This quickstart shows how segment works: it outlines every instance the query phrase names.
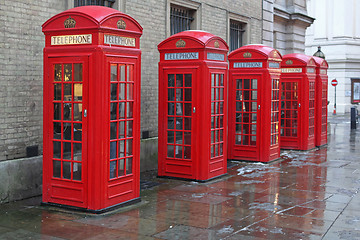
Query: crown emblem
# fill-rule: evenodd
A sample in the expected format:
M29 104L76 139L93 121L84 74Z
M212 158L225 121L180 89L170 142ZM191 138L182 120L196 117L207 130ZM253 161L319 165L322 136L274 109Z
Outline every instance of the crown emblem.
M251 58L252 56L253 55L249 52L245 52L243 55L244 58Z
M176 42L176 47L180 48L181 47L185 47L186 46L186 42L183 40L181 39Z
M220 46L219 42L217 41L214 42L214 47L217 48L221 47Z
M125 29L126 28L126 24L125 21L121 18L122 19L118 20L117 25L118 29Z
M287 60L285 63L288 65L292 65L293 63L293 61L291 60Z
M67 18L64 22L64 27L67 28L75 28L76 22L74 19L69 16L69 18Z

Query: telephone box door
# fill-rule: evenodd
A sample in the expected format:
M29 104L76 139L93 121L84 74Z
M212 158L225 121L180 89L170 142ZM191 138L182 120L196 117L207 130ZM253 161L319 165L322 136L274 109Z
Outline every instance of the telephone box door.
M299 144L299 134L301 130L299 127L299 122L301 122L301 116L299 113L301 105L300 106L299 91L300 91L299 86L299 79L283 78L281 85L281 123L280 134L282 138L286 140L287 147L297 147Z
M261 75L234 75L232 79L231 79L233 87L230 88L232 92L230 94L231 102L236 104L231 107L235 107L235 111L230 108L230 112L235 112L235 114L230 121L230 126L235 126L235 134L230 141L235 141L233 142L229 142L230 145L235 143L239 148L236 149L242 150L241 149L246 150L240 157L245 160L258 159L259 151L257 151L259 144L259 134L257 130L261 130L260 119L260 97L261 93L259 91L258 85L260 86ZM239 153L234 152L234 156L242 154L242 151L237 152ZM234 148L230 151L236 151ZM229 131L230 133L234 131Z
M196 178L196 162L194 162L194 149L192 145L195 141L194 124L195 126L193 109L196 109L193 96L196 76L196 71L187 69L177 70L164 70L163 75L164 82L163 82L166 96L162 96L167 100L162 103L163 114L161 115L164 119L160 122L168 123L159 128L162 132L160 134L166 141L166 149L162 149L162 154L167 154L164 157L165 161L159 171L168 176L184 178ZM165 147L164 143L163 148Z
M47 120L43 127L49 129L44 137L44 151L50 151L44 155L47 168L44 172L49 180L44 187L48 188L47 195L48 201L61 204L74 205L81 207L87 207L87 191L86 187L87 163L87 107L88 57L64 57L60 58L50 58L47 66L49 68L45 89L53 89L44 94L47 104L52 104L52 106L45 107L44 118Z

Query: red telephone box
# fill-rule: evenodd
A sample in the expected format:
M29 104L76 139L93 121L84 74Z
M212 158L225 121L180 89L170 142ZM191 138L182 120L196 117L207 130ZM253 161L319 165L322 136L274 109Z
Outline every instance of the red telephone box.
M174 35L161 42L158 47L160 53L159 72L159 129L158 152L158 175L163 176L189 179L204 181L223 175L227 172L226 140L227 102L227 55L228 47L225 41L219 37L204 31L186 31Z
M316 72L315 95L315 146L321 146L327 144L327 120L328 90L328 77L327 73L328 65L327 61L319 57L313 56L316 66Z
M111 8L96 6L85 6L68 10L56 15L43 24L43 31L45 35L44 62L44 120L43 180L43 203L48 204L76 207L86 211L98 213L123 204L139 201L140 103L140 38L143 28L131 17Z
M280 148L284 149L307 150L311 149L315 147L315 76L316 78L315 69L316 65L314 60L311 56L295 53L293 54L288 54L283 56L283 60L281 65L282 71L280 83L281 113L280 117L281 121L280 134Z
M273 48L262 45L246 45L230 53L228 58L230 63L229 78L229 111L228 152L228 159L267 162L280 158L279 135L279 84L281 71L280 66L282 58L280 53Z

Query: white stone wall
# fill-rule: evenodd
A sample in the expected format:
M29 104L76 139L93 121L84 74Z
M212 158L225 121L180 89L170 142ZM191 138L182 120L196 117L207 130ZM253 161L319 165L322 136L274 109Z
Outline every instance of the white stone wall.
M329 68L328 72L329 80L328 90L329 90L328 98L330 102L328 109L330 114L334 112L335 92L335 88L330 83L332 79L337 79L339 84L336 88L336 113L339 114L350 112L351 104L351 78L360 78L360 2L356 0L333 1L321 0L307 0L309 13L313 15L316 19L311 27L306 31L306 54L312 55L316 52L319 45L329 64Z

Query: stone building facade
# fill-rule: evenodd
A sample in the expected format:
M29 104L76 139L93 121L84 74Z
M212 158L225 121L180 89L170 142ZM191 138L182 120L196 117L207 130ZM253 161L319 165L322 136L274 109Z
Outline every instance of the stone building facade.
M316 19L311 27L306 31L306 53L310 55L314 54L320 46L329 65L328 74L329 79L328 90L328 98L330 102L328 106L329 113L334 113L335 93L335 88L331 84L331 80L336 79L338 82L336 89L337 94L336 99L336 114L342 114L350 112L350 107L360 102L360 89L359 91L360 82L360 2L356 0L337 1L317 0L307 0L307 5L309 13L313 15Z
M307 0L263 0L263 43L280 51L283 55L291 53L304 53L305 49L305 30L313 23L314 19L308 15L306 5L307 7Z

